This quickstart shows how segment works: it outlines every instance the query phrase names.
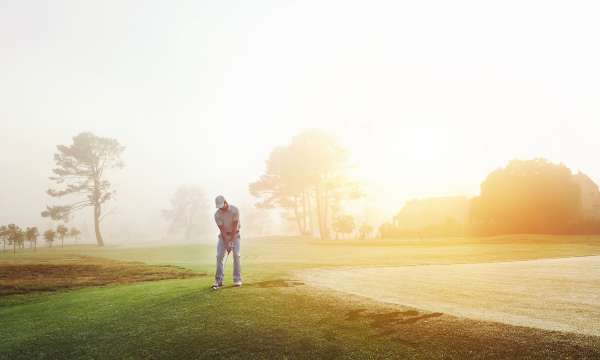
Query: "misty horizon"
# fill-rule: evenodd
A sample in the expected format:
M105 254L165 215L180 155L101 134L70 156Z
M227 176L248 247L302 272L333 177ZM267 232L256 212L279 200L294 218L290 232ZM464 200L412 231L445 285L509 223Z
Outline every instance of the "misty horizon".
M476 196L487 175L514 159L544 158L600 181L600 168L593 151L600 125L596 85L600 79L597 68L600 52L591 45L600 25L587 19L593 12L579 13L577 22L568 15L578 10L545 3L541 17L537 6L508 3L494 15L483 11L480 18L469 17L460 8L474 6L467 1L447 8L445 17L428 10L427 4L404 5L388 3L366 9L352 4L327 4L316 15L306 3L271 8L266 3L240 4L235 10L222 5L185 2L168 10L151 3L142 9L131 5L100 4L81 6L66 3L32 7L23 1L7 7L0 15L3 41L7 46L2 61L2 130L0 145L3 186L0 190L0 222L50 226L39 214L52 200L46 194L57 144L68 144L73 136L85 131L116 139L127 148L122 156L127 167L111 177L118 196L110 205L116 211L107 221L107 232L160 237L156 229L167 226L160 214L179 185L203 186L209 201L221 192L242 209L250 209L256 201L248 192L248 185L260 177L272 148L288 144L294 136L311 127L333 134L349 152L355 179L364 185L365 197L350 204L351 211L362 216L369 212L374 226L392 218L410 199L446 196ZM271 214L273 233L286 233L286 227L278 214ZM420 22L406 14L410 11L431 16ZM427 28L430 21L448 31L436 34ZM529 28L527 16L537 17L537 28ZM74 222L83 226L85 218L78 217ZM342 7L346 17L335 16ZM328 25L336 17L336 30ZM356 29L354 19L365 25ZM409 34L419 33L419 42ZM309 18L311 27L301 26Z

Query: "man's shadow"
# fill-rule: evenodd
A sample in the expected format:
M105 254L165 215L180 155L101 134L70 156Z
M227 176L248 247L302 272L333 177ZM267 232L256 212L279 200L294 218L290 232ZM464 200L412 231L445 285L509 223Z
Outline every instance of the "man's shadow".
M220 287L220 288L212 291L216 292L222 290L238 289L247 288L281 288L301 286L305 283L295 280L285 279L273 279L275 280L270 280L251 283L244 284L241 286L229 285Z

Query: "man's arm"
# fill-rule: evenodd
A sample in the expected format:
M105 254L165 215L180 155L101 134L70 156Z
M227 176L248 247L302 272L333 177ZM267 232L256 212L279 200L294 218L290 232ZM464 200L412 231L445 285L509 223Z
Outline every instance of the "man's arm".
M233 219L232 232L232 240L235 238L239 230L238 231L239 221L239 210L236 208Z
M237 233L237 227L238 221L233 221L233 223L232 225L233 231L230 233L228 242L226 244L227 251L231 251L233 248L233 242L236 237Z
M227 245L228 238L227 235L226 231L224 227L224 224L222 220L218 215L218 211L217 211L214 216L215 222L218 227L219 228L221 237L224 242L225 245Z
M232 236L232 241L234 237L235 239L235 236L238 232L238 220L234 220L233 222L232 229L233 227Z
M225 230L225 229L224 225L218 225L218 229L219 227L221 237L225 243L226 245L229 240L227 233Z
M221 237L224 243L226 249L229 254L230 250L231 252L234 235L229 235L225 230L224 226L222 225L218 225L219 229L220 229Z

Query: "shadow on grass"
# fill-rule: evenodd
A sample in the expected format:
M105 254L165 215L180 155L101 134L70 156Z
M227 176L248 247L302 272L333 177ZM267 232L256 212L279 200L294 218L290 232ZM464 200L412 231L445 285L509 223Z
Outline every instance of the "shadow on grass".
M251 283L247 283L242 286L244 288L284 288L295 287L304 285L304 283L296 280L282 279L275 279L273 280L263 281ZM220 290L234 289L239 287L232 285L224 286L219 289Z
M393 335L397 333L400 326L411 325L423 320L440 317L444 313L437 313L420 314L417 310L397 311L375 312L368 312L366 308L347 311L345 320L350 321L354 321L363 319L368 321L371 328L375 329L377 337ZM417 344L412 342L406 345L414 346Z

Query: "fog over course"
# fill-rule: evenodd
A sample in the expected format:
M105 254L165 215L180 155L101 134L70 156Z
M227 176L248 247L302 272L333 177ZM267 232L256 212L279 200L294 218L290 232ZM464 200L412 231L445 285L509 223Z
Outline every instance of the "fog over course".
M244 210L253 204L247 185L257 179L271 150L306 128L320 128L336 135L350 152L357 178L364 183L367 196L355 206L357 213L370 213L376 223L397 212L406 200L418 197L449 195L475 195L484 176L514 158L544 157L589 174L596 182L600 181L600 164L597 160L599 120L600 49L593 45L600 30L596 3L558 4L509 1L492 10L481 8L478 2L400 4L390 1L367 7L336 1L320 4L318 13L310 2L280 2L256 1L229 6L219 3L186 1L168 8L158 2L100 3L18 1L5 4L0 12L0 98L0 168L2 172L0 223L47 226L39 214L51 200L45 194L56 144L69 144L72 137L83 131L114 138L127 147L123 157L127 167L112 177L119 195L108 207L116 210L107 221L107 237L119 243L133 239L160 240L165 224L159 215L178 186L188 184L203 185L209 199L222 192ZM272 232L286 232L277 215L273 216ZM91 227L87 213L73 224Z

